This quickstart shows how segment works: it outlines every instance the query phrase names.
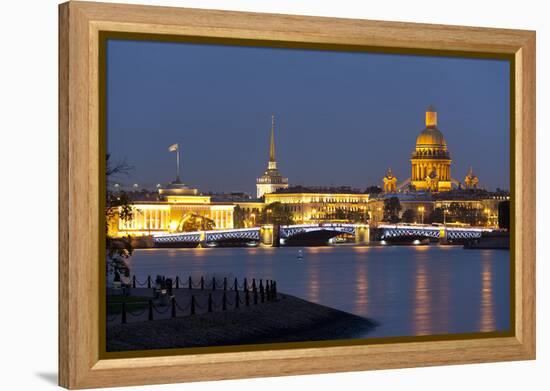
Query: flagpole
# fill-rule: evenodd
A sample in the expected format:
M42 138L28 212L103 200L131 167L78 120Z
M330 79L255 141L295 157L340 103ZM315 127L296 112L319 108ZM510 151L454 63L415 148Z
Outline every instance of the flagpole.
M176 181L179 182L180 182L180 167L179 158L180 156L179 145L178 143L177 152L177 172Z

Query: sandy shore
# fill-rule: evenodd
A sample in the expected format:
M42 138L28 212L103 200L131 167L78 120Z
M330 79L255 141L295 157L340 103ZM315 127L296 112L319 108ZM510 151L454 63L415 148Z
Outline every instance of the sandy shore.
M151 321L138 321L125 324L111 323L107 326L107 351L119 351L176 348L234 345L284 342L315 341L354 338L369 331L377 325L374 321L351 314L313 303L288 295L279 293L279 299L273 302L222 312L205 313L173 319L162 319Z

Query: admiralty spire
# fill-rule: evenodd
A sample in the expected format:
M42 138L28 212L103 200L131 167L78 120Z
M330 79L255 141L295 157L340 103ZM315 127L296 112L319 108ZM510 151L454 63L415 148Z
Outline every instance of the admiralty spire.
M256 179L257 197L260 198L265 194L275 192L279 189L283 189L288 188L288 179L282 177L277 168L277 165L275 149L275 119L272 114L272 121L270 141L269 156L268 165L267 169L262 176Z

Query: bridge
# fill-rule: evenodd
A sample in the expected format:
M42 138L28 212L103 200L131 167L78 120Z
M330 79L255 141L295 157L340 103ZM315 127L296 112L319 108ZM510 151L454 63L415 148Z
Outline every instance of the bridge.
M451 241L460 241L479 238L481 237L483 232L490 232L494 229L475 227L457 227L435 226L408 225L398 224L396 225L382 224L377 227L380 231L379 238L382 240L394 237L418 236L427 238Z
M324 244L331 238L340 235L347 234L355 236L363 241L368 241L368 226L363 224L348 224L327 223L321 224L283 225L279 226L279 233L273 233L274 227L270 225L259 227L243 228L237 229L185 232L170 234L158 234L153 236L153 241L155 246L187 246L192 247L201 244L214 247L218 243L222 243L228 245L233 244L237 245L241 244L254 245L262 244L271 245L279 238L281 243L287 245L298 244L303 240L307 240Z
M355 237L356 243L365 243L370 241L370 234L373 229L377 230L376 240L384 240L390 238L411 236L416 237L422 237L453 242L474 239L481 237L482 233L492 231L492 229L476 227L453 227L399 224L395 225L383 224L372 227L362 224L321 223L323 224L279 225L279 232L274 232L274 225L235 229L186 232L167 234L158 234L153 236L154 245L160 247L195 247L200 244L210 248L219 245L244 245L255 246L260 244L269 245L276 245L277 240L284 245L323 245L328 243L329 239L346 234Z

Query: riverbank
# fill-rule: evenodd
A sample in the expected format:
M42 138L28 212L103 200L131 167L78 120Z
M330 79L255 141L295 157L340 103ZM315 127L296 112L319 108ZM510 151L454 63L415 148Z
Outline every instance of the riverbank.
M293 296L279 293L278 300L256 306L242 307L238 310L198 314L179 318L137 322L122 324L108 324L107 329L107 351L121 351L178 348L270 343L331 340L352 338L363 335L376 327L376 321L306 301Z

